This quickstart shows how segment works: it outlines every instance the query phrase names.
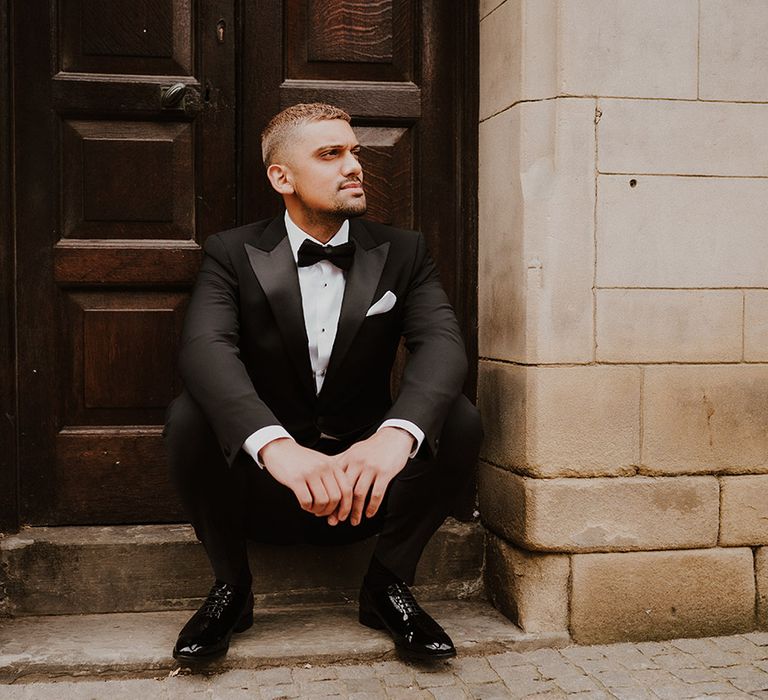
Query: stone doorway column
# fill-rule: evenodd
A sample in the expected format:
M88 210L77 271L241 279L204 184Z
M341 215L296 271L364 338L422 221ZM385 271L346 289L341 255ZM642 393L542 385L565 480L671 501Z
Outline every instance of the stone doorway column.
M495 605L529 632L564 632L583 643L724 634L766 626L768 512L768 202L768 94L768 55L760 38L768 28L768 5L759 2L725 3L708 0L489 0L481 3L480 54L479 401L487 433L479 482L481 516L487 528L487 580Z

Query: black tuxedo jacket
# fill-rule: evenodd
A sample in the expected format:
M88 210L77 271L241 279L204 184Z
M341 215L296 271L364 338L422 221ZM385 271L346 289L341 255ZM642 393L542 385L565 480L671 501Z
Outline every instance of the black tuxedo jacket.
M230 465L249 434L268 425L282 424L301 445L312 446L323 433L352 440L374 430L383 420L394 417L411 421L426 433L423 448L435 452L441 427L450 407L461 391L468 363L456 318L441 285L421 234L357 219L350 220L350 237L356 244L353 266L348 273L335 342L322 389L317 396L311 368L297 270L282 216L209 236L204 247L205 254L185 318L179 362L183 383L206 415ZM390 373L401 335L410 354L395 403L390 396ZM367 310L389 290L398 297L391 311L366 317Z

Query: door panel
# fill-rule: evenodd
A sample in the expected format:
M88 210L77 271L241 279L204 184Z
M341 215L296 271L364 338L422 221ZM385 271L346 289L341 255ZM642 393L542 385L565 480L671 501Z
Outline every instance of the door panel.
M196 13L190 0L139 1L62 0L48 4L20 2L13 6L18 63L22 79L16 88L17 115L24 116L17 129L16 158L21 167L18 196L19 300L25 322L19 345L22 519L43 524L177 520L184 517L167 478L160 434L166 405L181 388L176 369L177 346L188 292L199 264L200 244L207 234L235 225L235 144L234 39L225 30L234 23L233 0L200 3ZM35 40L46 26L47 52Z

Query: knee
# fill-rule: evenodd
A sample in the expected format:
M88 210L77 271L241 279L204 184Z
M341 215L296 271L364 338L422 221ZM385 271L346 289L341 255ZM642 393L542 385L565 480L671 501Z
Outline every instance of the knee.
M215 436L201 409L188 392L184 390L169 406L166 412L166 420L163 432L163 441L172 469L176 470L176 465L193 462L205 454L210 453L211 446L217 444Z

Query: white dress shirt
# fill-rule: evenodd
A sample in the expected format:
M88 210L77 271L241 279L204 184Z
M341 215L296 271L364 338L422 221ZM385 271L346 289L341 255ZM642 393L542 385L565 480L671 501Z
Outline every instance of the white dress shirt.
M337 331L338 322L345 288L345 272L327 260L322 260L312 265L298 268L298 276L311 366L318 395L323 385ZM282 438L293 438L280 424L258 429L245 440L243 448L263 469L263 464L259 457L260 450L270 442ZM294 260L298 262L298 250L305 240L319 242L297 226L286 211L284 220ZM424 438L424 432L410 421L399 419L388 419L378 428L395 427L404 429L414 437L414 448L410 457L415 456ZM326 244L335 246L349 241L349 221L345 220L338 231Z

